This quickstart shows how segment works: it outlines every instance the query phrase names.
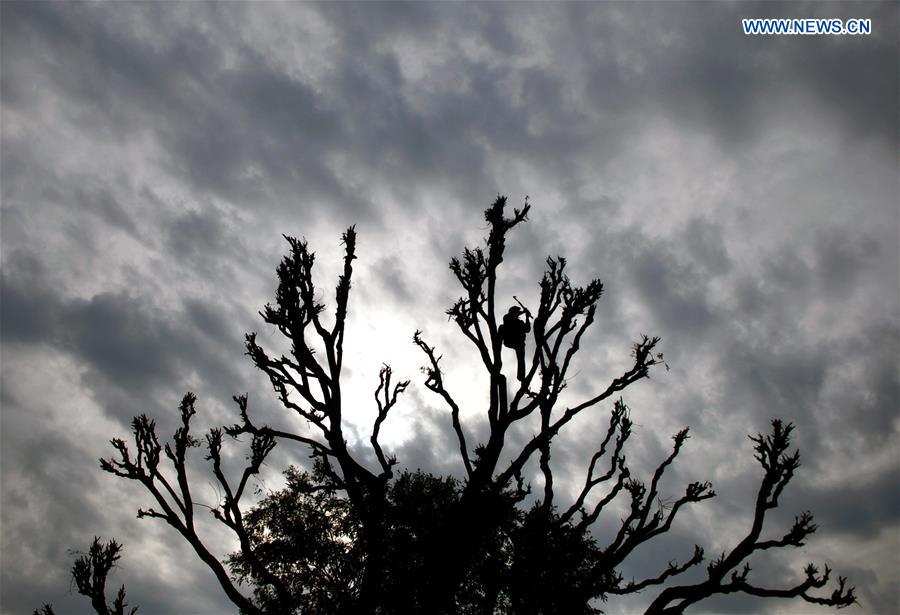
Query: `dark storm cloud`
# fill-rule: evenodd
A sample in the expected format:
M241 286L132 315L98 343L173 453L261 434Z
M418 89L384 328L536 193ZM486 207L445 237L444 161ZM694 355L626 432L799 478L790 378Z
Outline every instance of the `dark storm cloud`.
M816 98L824 103L834 119L842 123L850 133L847 137L882 140L888 146L897 142L897 114L891 112L892 103L898 100L898 76L894 70L896 43L891 33L891 25L897 18L896 6L889 2L842 3L830 7L815 6L810 12L816 16L827 13L827 17L854 18L862 17L872 19L873 36L862 45L839 39L821 41L821 45L802 45L798 39L782 38L772 53L784 62L784 83L796 81L791 73L800 72ZM789 10L786 5L775 10L785 13Z
M22 474L10 493L10 499L5 504L13 511L25 512L36 505L40 509L33 511L35 519L39 519L41 533L52 533L55 528L64 528L70 538L78 536L93 524L92 516L96 514L91 503L82 496L95 490L98 479L96 473L84 472L85 462L96 463L85 451L77 449L64 437L51 433L33 431L24 435L27 441L17 468ZM11 412L22 412L31 410L27 407L28 399L5 406ZM49 548L40 542L34 546L40 548Z
M816 276L825 291L835 297L842 295L846 290L854 287L858 276L879 259L883 259L887 255L881 253L882 249L872 236L855 236L843 229L831 228L817 233L815 238L814 257L817 264Z
M698 273L689 271L680 272L672 255L650 250L636 255L630 277L638 288L645 302L657 310L661 330L671 331L690 336L702 335L704 329L712 324L715 317L707 305L702 286L697 284Z
M136 237L139 233L134 217L119 200L113 188L104 185L84 186L85 181L72 181L69 187L61 183L54 185L52 181L48 181L43 194L50 200L60 203L66 203L80 211L93 213L99 221ZM88 185L91 180L85 180Z
M391 298L399 305L408 305L412 303L415 297L413 290L411 286L414 282L410 280L403 268L403 263L397 258L392 256L381 259L373 266L379 279L379 286L387 290Z
M639 110L663 113L697 131L712 131L723 145L732 146L757 138L761 127L786 112L815 106L846 132L847 139L870 138L881 140L889 147L897 141L897 117L888 101L897 101L898 92L894 53L896 43L887 33L896 19L896 9L888 3L866 3L819 5L797 3L781 4L744 2L721 5L714 11L686 11L678 5L659 3L647 7L616 6L616 11L631 18L616 21L618 31L609 32L613 40L631 35L646 37L640 50L618 67L629 78L626 84L632 97L637 92ZM807 17L871 17L876 32L874 37L757 37L737 35L742 17ZM591 69L600 75L590 80L596 93L614 84L601 56L599 66ZM597 22L579 18L572 26L580 30L577 40L592 40L587 28ZM591 12L586 6L572 10Z
M131 389L136 389L173 380L177 369L168 359L167 341L175 337L174 331L164 322L158 321L144 312L142 304L133 298L120 295L100 294L85 302L78 301L63 307L63 315L59 330L65 335L64 347L70 346L84 361L109 379ZM106 335L98 336L96 332L102 329Z
M239 356L239 336L225 326L223 315L215 308L197 299L186 299L184 312L170 314L150 307L138 297L120 293L100 293L88 299L68 299L55 293L41 276L35 264L28 272L7 268L2 278L2 331L5 344L46 345L75 356L85 368L85 381L101 397L112 391L112 397L108 398L107 410L126 423L137 410L135 406L146 402L158 387L179 387L194 370L200 372L206 382L225 385L236 380L232 362L223 361L219 354ZM120 406L111 400L132 402Z
M2 543L3 559L4 611L29 613L40 605L39 597L54 585L62 591L69 584L65 567L46 567L41 562L66 560L69 548L81 544L103 526L104 510L88 497L96 491L99 475L86 469L96 466L96 457L82 448L74 445L64 433L51 431L34 422L29 426L26 417L46 414L46 409L34 401L34 391L18 390L15 383L3 377L3 414L4 446L0 458L4 467L3 486L3 512L4 534ZM11 561L18 562L15 571L6 564ZM10 592L11 581L17 589Z
M195 299L186 299L184 303L185 312L193 326L192 329L198 329L211 339L220 340L225 340L234 335L232 328L221 313L205 302Z
M59 10L13 2L7 18L14 26L4 42L21 49L51 41L52 52L17 53L14 66L25 65L18 72L38 75L47 89L66 101L65 115L91 126L94 132L108 139L137 139L143 132L151 135L165 151L158 161L199 189L234 200L251 200L259 204L260 191L281 187L276 194L286 194L299 187L293 197L342 196L333 203L346 203L360 216L366 215L365 204L344 189L325 165L326 155L339 140L337 115L307 85L269 67L264 58L248 49L238 49L240 61L236 67L224 67L220 47L205 33L188 22L179 26L180 36L167 37L161 44L153 44L105 22L103 12L87 5L71 4ZM12 101L31 102L13 92ZM254 169L262 175L248 178L246 173ZM11 79L8 88L15 90L19 83Z
M174 117L185 111L177 86L180 77L192 68L183 58L194 56L204 38L186 36L179 47L170 47L166 56L141 45L129 32L117 31L112 24L103 22L89 5L75 3L56 9L46 5L14 2L7 5L4 12L7 22L11 24L3 40L7 45L20 51L11 65L15 76L46 88L48 94L65 98L64 116L88 122L104 136L130 137L147 125L153 114L169 113ZM24 104L34 101L38 93L31 88L28 95L13 96ZM204 69L190 76L197 78L208 68L208 61L192 65ZM192 45L196 51L192 55L184 52ZM10 88L20 85L16 80L10 80Z
M200 279L225 281L233 278L234 263L249 258L250 249L240 231L235 228L235 222L226 214L215 206L207 205L205 207L175 213L174 217L163 223L165 255L171 255L186 270L199 275ZM228 258L223 259L222 254L227 254Z
M27 287L23 284L14 284L6 274L0 279L3 297L1 326L3 339L7 342L16 342L31 343L44 341L49 331L53 331L56 315L52 303L53 299L45 289Z
M856 480L839 484L829 483L813 486L802 484L797 485L791 494L788 505L801 506L813 511L823 533L848 534L851 540L877 539L896 522L897 515L900 510L900 497L896 488L900 480L900 472L896 466L873 475L860 477Z

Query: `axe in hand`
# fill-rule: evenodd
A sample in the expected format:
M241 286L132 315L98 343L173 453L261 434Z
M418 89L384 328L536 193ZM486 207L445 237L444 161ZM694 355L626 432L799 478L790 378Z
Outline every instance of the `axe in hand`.
M533 317L529 309L514 295L513 298L523 310L529 318Z

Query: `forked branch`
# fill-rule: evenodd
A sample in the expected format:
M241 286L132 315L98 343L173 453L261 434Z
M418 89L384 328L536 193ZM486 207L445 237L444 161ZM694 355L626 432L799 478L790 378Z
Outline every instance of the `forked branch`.
M392 368L384 363L379 373L379 383L374 395L378 411L370 440L382 470L382 477L386 480L392 476L392 467L398 463L395 456L385 457L378 439L381 425L387 417L388 413L395 405L400 394L404 392L410 383L409 379L398 382L391 389Z
M199 535L195 526L194 509L189 490L185 486L189 484L185 459L187 449L199 446L199 441L190 434L190 420L194 415L194 403L196 398L191 392L184 396L180 406L182 422L173 439L174 449L168 442L165 446L166 454L172 463L181 492L179 496L163 473L160 463L163 449L156 436L155 422L142 415L133 420L133 430L136 453L134 458L123 440L113 439L112 444L119 454L119 458L101 459L100 464L102 469L115 475L140 482L153 496L159 508L138 509L138 517L161 519L178 531L190 544L203 562L209 567L231 601L243 611L254 614L262 613L250 600L239 591L217 557L210 552ZM257 459L262 451L254 452ZM251 457L251 470L255 461Z
M778 498L799 466L799 452L788 453L793 425L773 419L771 434L753 436L755 455L764 472L756 500L751 528L745 537L731 550L710 563L707 568L707 579L700 583L666 588L653 602L647 612L648 615L673 615L682 613L689 606L712 595L740 592L763 597L801 598L807 602L840 608L856 603L855 588L846 586L846 579L839 578L837 587L830 596L816 596L809 591L823 588L829 581L830 569L826 566L822 575L812 563L805 568L805 579L798 585L785 589L765 588L753 585L748 579L751 567L745 560L756 551L785 546L803 546L805 538L817 530L811 514L806 512L797 516L792 527L779 539L760 540L766 513L778 505Z

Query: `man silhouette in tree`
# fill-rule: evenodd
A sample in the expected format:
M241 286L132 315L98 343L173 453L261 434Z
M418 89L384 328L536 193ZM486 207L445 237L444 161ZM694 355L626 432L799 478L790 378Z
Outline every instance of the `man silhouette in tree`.
M523 313L523 309L518 306L512 306L503 318L503 321L498 330L502 342L505 346L515 350L517 359L517 379L522 382L525 377L525 347L526 335L531 329L530 319L531 317L530 312L524 310L526 317L525 321L520 320L519 316Z

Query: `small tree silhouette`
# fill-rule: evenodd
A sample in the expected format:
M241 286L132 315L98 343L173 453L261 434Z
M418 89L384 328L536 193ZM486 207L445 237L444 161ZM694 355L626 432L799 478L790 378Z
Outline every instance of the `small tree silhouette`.
M689 438L687 427L673 436L672 449L646 482L631 474L624 450L634 427L620 392L664 363L657 337L642 336L632 347L630 368L580 401L563 404L562 394L585 332L592 326L604 286L596 279L581 287L571 284L565 258L548 258L540 287L524 374L508 380L503 364L496 282L510 232L528 219L529 201L506 217L506 198L501 196L484 212L489 229L485 245L466 250L449 264L464 293L446 312L471 345L488 377L487 434L473 449L461 416L461 407L444 380L441 355L418 330L412 340L424 356L424 385L446 405L459 450L462 479L436 477L422 472L395 474L396 457L385 453L379 441L380 429L411 381L397 380L387 364L379 372L370 445L377 466L371 467L349 449L344 432L342 387L343 346L357 234L352 226L343 234L343 269L336 286L334 316L327 322L313 279L314 256L305 242L286 236L290 250L279 266L276 299L259 313L291 342L290 355L271 355L248 333L246 352L269 379L283 407L311 429L286 432L252 420L246 395L235 397L240 421L205 435L207 457L224 496L212 509L214 517L234 533L240 547L223 565L204 544L195 527L195 509L185 460L189 449L202 444L189 432L196 399L188 392L180 405L181 423L171 443L159 444L153 420L143 415L133 419L134 454L122 439L111 440L118 457L100 460L103 470L141 483L156 500L156 508L140 509L137 516L165 520L189 543L242 613L596 613L595 600L669 584L650 605L647 613L677 613L714 594L741 592L762 597L798 597L815 604L840 607L855 603L855 594L842 577L832 595L818 598L808 592L826 586L831 571L808 565L803 583L789 589L767 589L750 584L747 558L758 550L799 545L817 528L806 511L781 539L761 539L766 512L774 507L799 464L798 453L788 454L792 425L775 420L771 434L752 437L763 474L750 530L734 549L708 564L706 581L692 585L672 585L673 578L704 560L700 545L682 561L663 562L656 577L625 582L619 569L637 547L670 530L680 509L716 495L708 482L693 482L668 506L659 504L661 481ZM557 504L550 461L555 439L582 412L606 402L612 403L608 427L588 463L584 483L574 501ZM288 468L286 489L270 494L247 512L242 501L250 480L279 441L307 446L314 462L311 474ZM223 436L251 438L247 465L236 480L227 478L222 467ZM599 542L590 528L618 497L629 504L611 541ZM509 450L507 434L528 419L538 422L537 432L516 450ZM542 491L531 498L525 478L529 463L536 463L543 480ZM252 598L239 590L241 581L253 584ZM171 468L163 473L164 453Z
M125 601L126 594L124 585L120 587L112 604L107 604L105 588L108 575L121 556L122 546L113 539L103 545L101 537L95 537L87 554L82 554L75 562L72 568L72 577L79 593L89 598L92 606L98 615L125 615L128 604ZM54 615L54 611L51 605L47 604L34 612L35 615ZM135 606L127 614L133 615L139 610Z

